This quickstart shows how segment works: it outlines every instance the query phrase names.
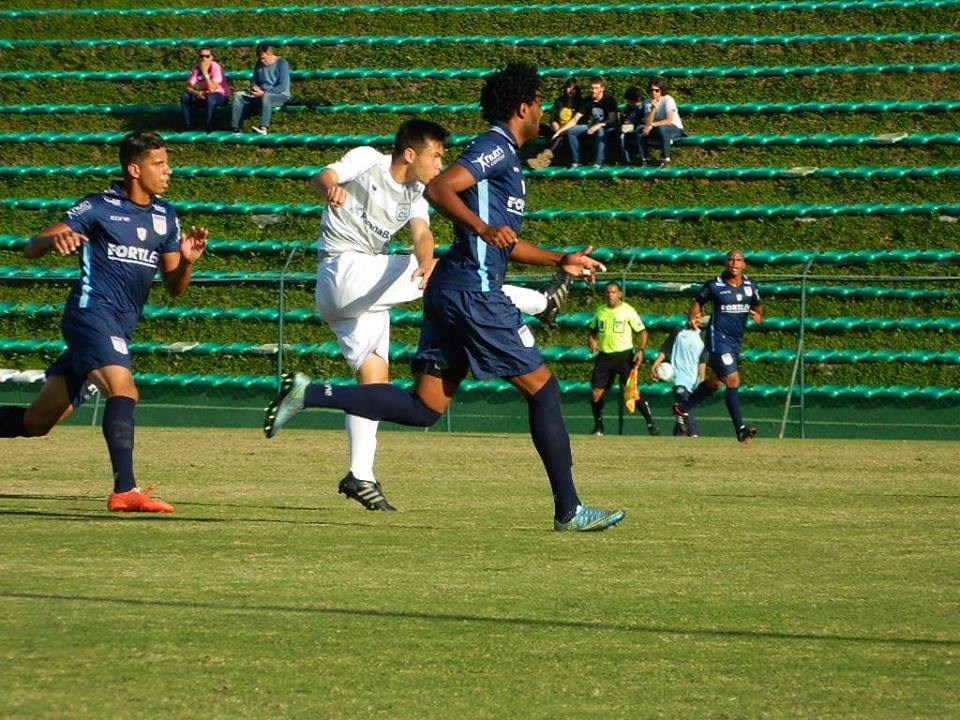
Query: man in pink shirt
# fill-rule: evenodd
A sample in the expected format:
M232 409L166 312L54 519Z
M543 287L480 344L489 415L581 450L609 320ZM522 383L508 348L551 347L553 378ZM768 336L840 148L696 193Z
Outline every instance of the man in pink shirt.
M191 126L191 112L192 108L205 109L205 131L209 132L213 131L215 110L226 102L230 95L229 87L221 65L213 59L212 49L204 46L199 50L197 63L193 67L186 84L186 88L181 97L181 104L185 128L189 130Z

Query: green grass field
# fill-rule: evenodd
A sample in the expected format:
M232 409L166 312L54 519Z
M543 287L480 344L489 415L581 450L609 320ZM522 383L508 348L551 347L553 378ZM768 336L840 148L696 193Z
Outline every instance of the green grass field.
M744 448L728 439L574 437L580 491L586 501L626 507L626 522L602 535L562 535L551 531L547 482L526 436L382 433L379 470L398 514L369 513L334 493L346 457L342 433L288 431L269 443L254 431L142 429L137 440L139 481L163 483L158 495L178 505L174 517L111 516L104 508L109 470L98 428L66 427L46 439L7 442L0 478L0 718L194 718L241 717L540 718L956 718L960 713L959 483L955 444L760 440Z

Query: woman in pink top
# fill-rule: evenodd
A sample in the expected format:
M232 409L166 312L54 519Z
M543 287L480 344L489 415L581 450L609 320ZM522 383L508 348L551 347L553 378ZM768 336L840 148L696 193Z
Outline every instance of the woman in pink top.
M226 102L230 95L227 79L220 64L214 61L211 48L204 47L199 50L197 63L193 67L186 84L186 88L181 97L181 106L186 130L191 128L191 109L205 109L205 131L209 132L213 131L215 110Z

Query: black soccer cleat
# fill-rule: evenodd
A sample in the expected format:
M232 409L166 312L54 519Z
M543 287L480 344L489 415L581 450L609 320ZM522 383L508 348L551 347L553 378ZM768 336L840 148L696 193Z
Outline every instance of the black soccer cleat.
M742 425L737 430L737 440L741 443L745 443L756 436L757 432L757 428L747 425Z
M540 292L546 297L546 308L534 316L544 324L549 324L553 322L559 313L561 306L565 301L569 293L571 283L575 278L561 268Z
M338 492L360 503L368 510L373 511L380 510L388 512L397 511L386 499L379 483L375 481L358 480L352 473L348 473L339 483Z
M659 436L660 432L655 424L647 424L648 434L651 436Z

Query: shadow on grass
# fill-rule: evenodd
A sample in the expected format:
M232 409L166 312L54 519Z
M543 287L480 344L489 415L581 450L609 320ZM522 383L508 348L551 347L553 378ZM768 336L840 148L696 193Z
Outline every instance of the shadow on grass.
M921 638L855 636L828 634L690 628L554 619L521 618L517 617L394 611L387 610L346 608L323 606L293 606L275 605L237 606L215 602L122 598L19 592L0 592L0 598L45 601L57 601L96 604L115 604L138 607L188 609L262 613L286 613L310 615L330 615L405 620L421 620L458 623L467 622L508 625L535 628L551 628L580 629L642 634L665 634L715 638L763 639L855 643L960 647L960 640Z
M283 524L324 527L351 527L402 530L459 530L457 527L397 524L393 522L386 524L351 522L341 522L325 520L301 520L277 518L261 518L235 517L219 518L187 516L179 514L145 513L118 513L106 511L94 513L80 512L63 512L40 510L0 508L0 516L27 517L52 520L68 520L94 522L148 522L179 523L225 523ZM515 530L522 530L544 532L538 528L511 528ZM236 506L254 509L253 506ZM293 509L281 507L281 510Z
M179 502L178 505L205 507L224 507L248 509L289 510L316 511L329 511L330 507L318 506L299 506L285 505L281 506L232 503L220 502L192 502ZM26 494L0 494L0 499L56 501L65 501L63 500L101 502L101 497L97 496Z

